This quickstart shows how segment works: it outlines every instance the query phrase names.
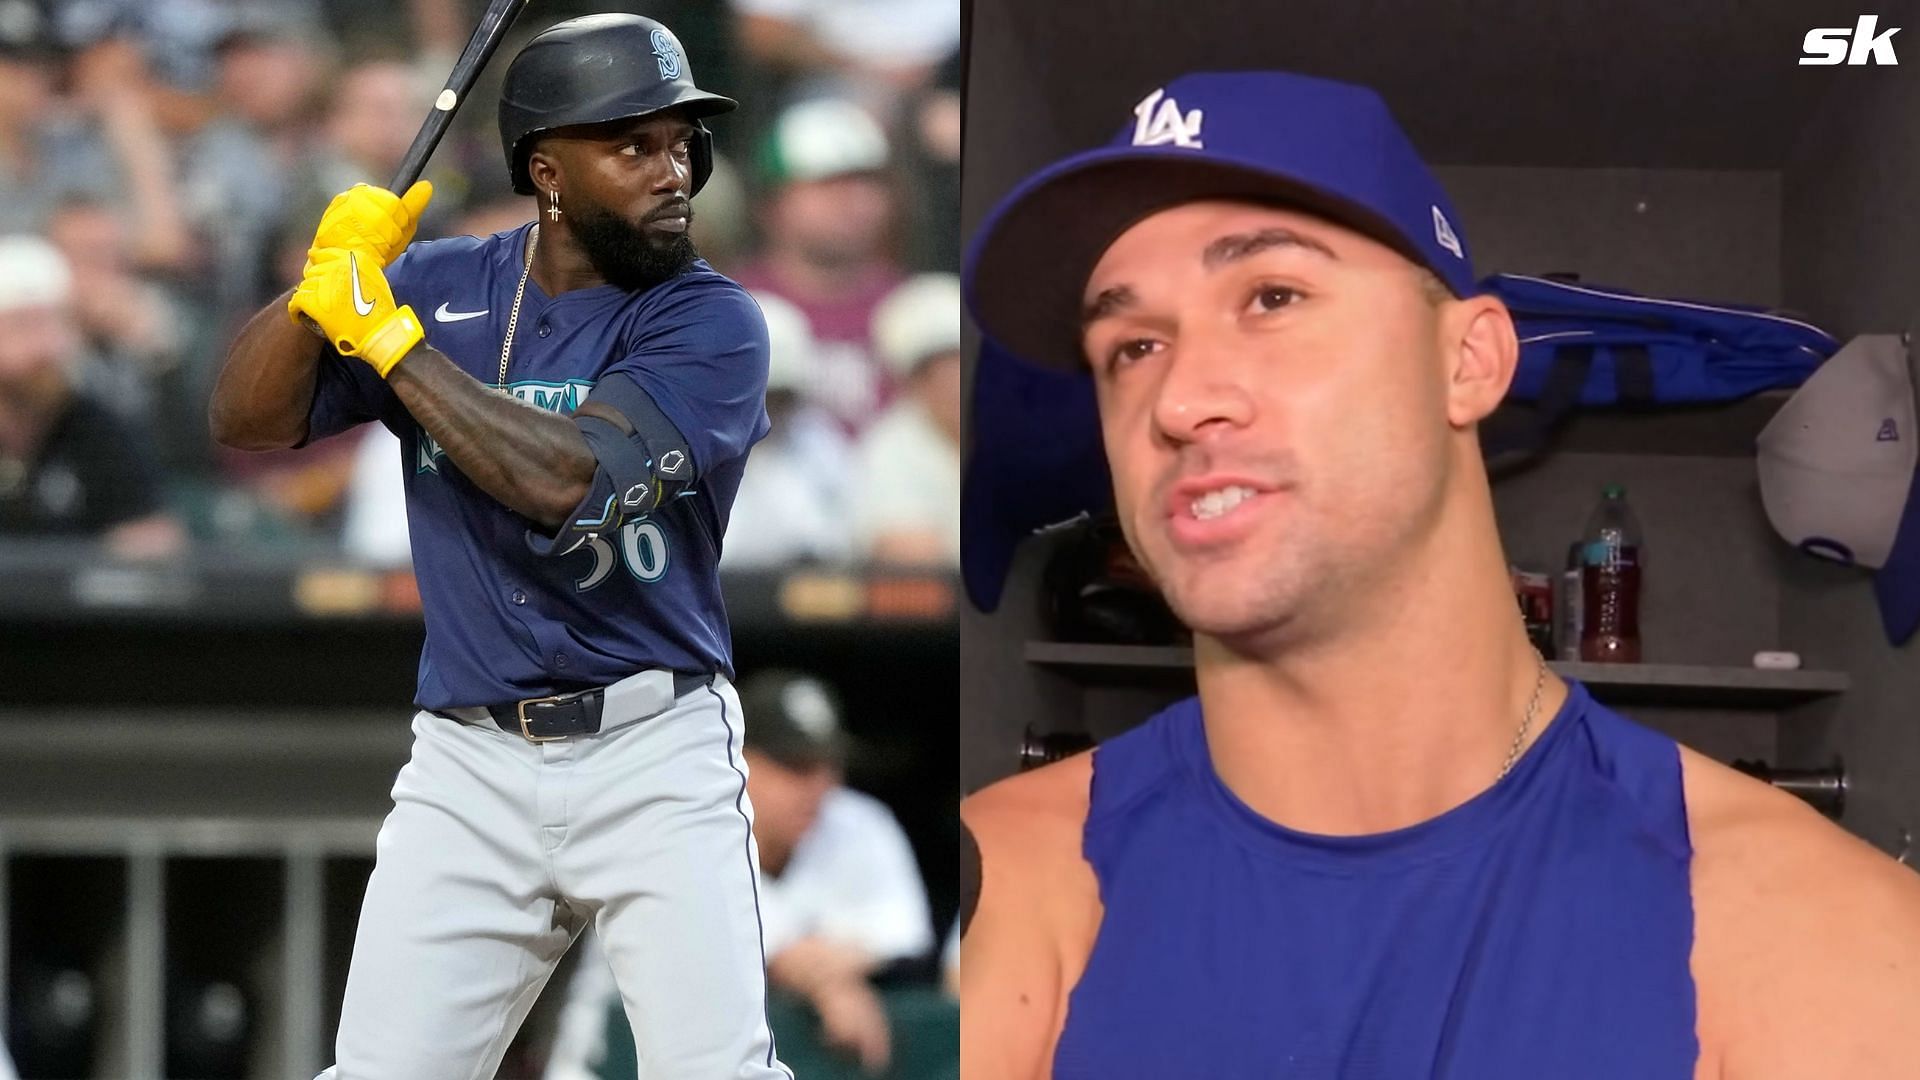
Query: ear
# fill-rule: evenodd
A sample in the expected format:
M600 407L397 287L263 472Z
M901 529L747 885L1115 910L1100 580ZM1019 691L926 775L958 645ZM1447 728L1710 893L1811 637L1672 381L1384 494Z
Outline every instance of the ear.
M561 169L557 159L545 151L537 148L529 155L528 171L539 196L544 197L550 192L559 189L561 178Z
M1449 424L1461 430L1489 416L1505 397L1518 363L1518 342L1511 314L1501 301L1488 295L1446 302L1439 327L1449 361L1447 395Z

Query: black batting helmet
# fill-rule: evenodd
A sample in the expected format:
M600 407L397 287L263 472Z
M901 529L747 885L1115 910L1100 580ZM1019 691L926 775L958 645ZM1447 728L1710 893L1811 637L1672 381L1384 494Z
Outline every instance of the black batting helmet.
M595 14L562 21L538 35L514 58L505 76L499 111L500 130L514 189L523 196L537 194L527 167L535 137L558 128L644 117L673 107L683 110L696 129L692 150L692 193L698 193L712 171L712 135L700 119L736 109L735 100L700 90L694 84L685 51L670 30L658 21L632 14Z

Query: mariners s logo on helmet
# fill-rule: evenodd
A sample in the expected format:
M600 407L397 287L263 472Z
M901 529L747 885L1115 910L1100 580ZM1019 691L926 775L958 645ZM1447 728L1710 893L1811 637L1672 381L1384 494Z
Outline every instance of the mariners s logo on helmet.
M654 54L657 58L658 64L662 79L673 79L679 77L681 70L679 55L674 42L664 28L657 28L652 31L650 36Z

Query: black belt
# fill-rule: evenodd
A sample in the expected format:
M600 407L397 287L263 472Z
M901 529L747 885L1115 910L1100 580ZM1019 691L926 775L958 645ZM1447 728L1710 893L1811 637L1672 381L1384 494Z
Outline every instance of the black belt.
M483 706L503 731L539 741L600 732L605 687L594 687L580 691ZM692 673L674 672L673 677L674 693L677 698L710 683L713 677L710 673Z

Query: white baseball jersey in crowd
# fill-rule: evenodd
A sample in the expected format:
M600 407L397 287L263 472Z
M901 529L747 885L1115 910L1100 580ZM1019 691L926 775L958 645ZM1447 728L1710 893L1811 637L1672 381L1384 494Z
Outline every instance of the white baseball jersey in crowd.
M861 948L883 964L928 953L934 943L929 904L909 840L888 808L872 796L844 787L830 792L823 800L817 822L796 845L780 877L765 877L762 888L763 933L769 959L799 939L815 936Z
M863 435L856 450L858 484L855 491L854 523L862 546L872 547L877 537L892 531L931 531L943 540L943 558L952 565L959 565L961 537L961 464L959 444L940 430L925 408L910 399L892 405Z

